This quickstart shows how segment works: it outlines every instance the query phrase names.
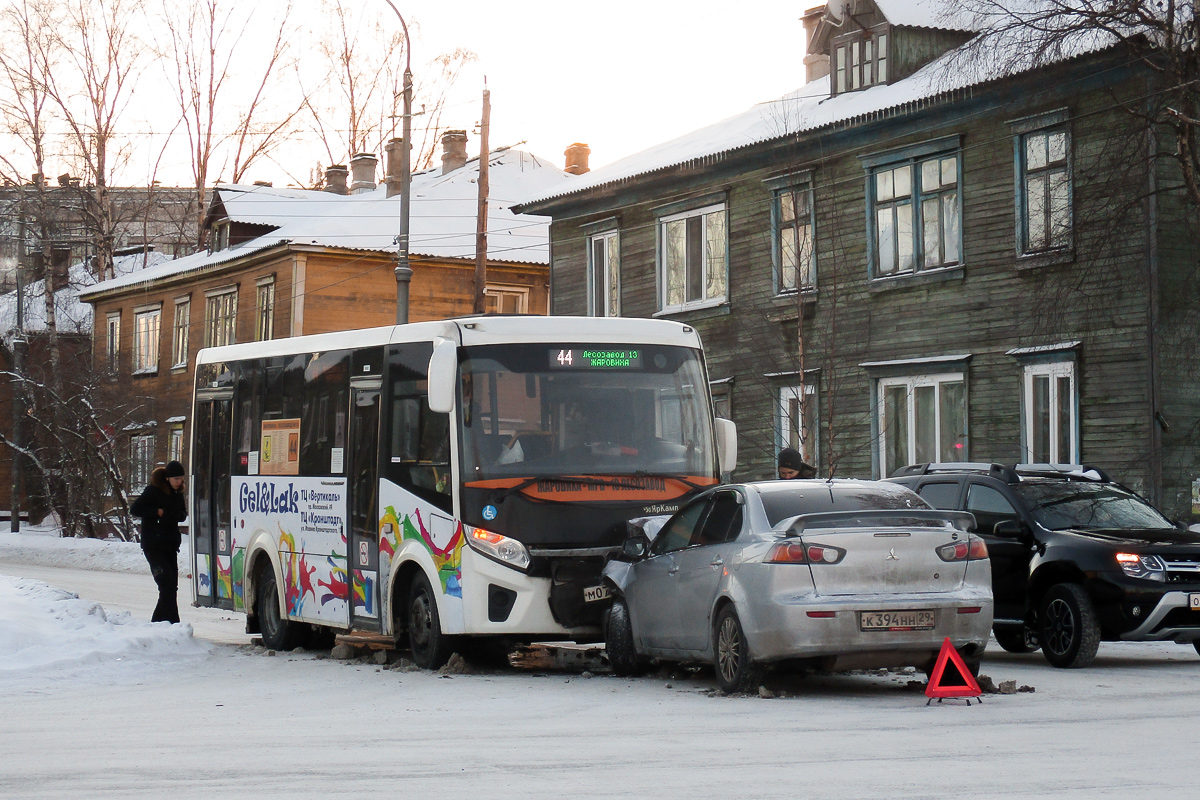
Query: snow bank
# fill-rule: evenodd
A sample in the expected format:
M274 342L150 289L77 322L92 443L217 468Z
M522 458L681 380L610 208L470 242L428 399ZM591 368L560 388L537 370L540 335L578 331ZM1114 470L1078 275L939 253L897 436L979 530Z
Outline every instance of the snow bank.
M110 540L62 538L58 528L49 525L37 526L22 525L22 533L16 534L6 531L0 534L0 560L8 560L26 564L125 573L149 573L149 568L138 543ZM179 556L179 567L182 575L190 574L190 540L185 536Z
M79 599L76 595L36 580L0 575L0 679L33 672L43 676L45 668L100 664L126 660L145 662L209 652L209 645L194 639L191 625L143 622L133 619L127 611L109 615L100 604Z

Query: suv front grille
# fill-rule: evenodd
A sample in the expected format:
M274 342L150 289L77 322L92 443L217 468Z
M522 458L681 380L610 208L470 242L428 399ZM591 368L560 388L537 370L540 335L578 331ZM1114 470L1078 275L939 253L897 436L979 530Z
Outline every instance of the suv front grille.
M1200 583L1200 555L1159 555L1166 567L1167 583Z

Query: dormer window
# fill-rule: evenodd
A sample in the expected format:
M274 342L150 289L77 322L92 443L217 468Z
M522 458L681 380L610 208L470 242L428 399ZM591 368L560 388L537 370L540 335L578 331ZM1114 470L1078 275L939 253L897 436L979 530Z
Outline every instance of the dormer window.
M215 252L226 249L229 245L230 227L228 220L214 224L211 236L211 250Z
M839 94L869 87L873 85L887 83L889 74L888 59L888 34L884 31L864 31L841 39L834 47L834 93Z

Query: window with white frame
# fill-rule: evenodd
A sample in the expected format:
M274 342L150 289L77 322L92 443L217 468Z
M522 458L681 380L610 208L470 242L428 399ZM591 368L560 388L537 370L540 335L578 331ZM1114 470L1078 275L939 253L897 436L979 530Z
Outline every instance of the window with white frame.
M156 373L158 368L159 344L161 317L161 307L147 310L135 311L135 316L133 344L133 369L135 374L145 374Z
M111 374L117 372L119 367L120 347L120 312L116 312L107 314L106 363L107 369Z
M806 463L816 466L817 462L816 414L817 410L815 379L813 383L805 383L802 388L798 386L786 386L779 389L775 416L776 452L784 448L793 448L800 452Z
M1080 459L1078 446L1077 415L1078 398L1076 389L1075 366L1073 360L1047 363L1028 364L1023 368L1024 402L1023 438L1026 460L1032 463L1078 463Z
M620 271L619 234L616 230L589 236L588 263L588 315L593 316L620 316Z
M206 302L205 329L205 347L213 347L236 343L237 289L235 288L212 293L208 296Z
M901 466L930 462L961 462L967 459L966 405L965 382L962 372L878 379L878 391L880 464L885 478Z
M181 367L186 366L188 361L190 325L190 298L180 298L175 301L172 346L172 367Z
M150 475L153 468L154 460L155 438L154 434L139 434L131 436L130 445L130 484L131 488L143 487L149 483Z
M1055 127L1025 132L1018 136L1017 154L1020 183L1018 188L1019 238L1023 255L1068 248L1071 243L1072 219L1071 201L1070 142L1069 131L1064 123Z
M772 250L775 260L776 290L778 294L813 288L815 283L814 218L811 184L778 189L774 192L773 217L775 232L775 245Z
M960 154L956 151L921 155L872 167L870 172L868 201L869 217L873 231L873 276L883 277L960 264L962 239L959 182Z
M256 313L256 341L265 341L273 338L273 326L275 306L275 282L274 277L259 279L257 286Z
M173 424L169 430L168 447L168 451L167 455L168 461L183 461L183 452L184 430L182 424Z
M868 87L888 82L888 34L884 32L871 33L865 32L849 40L838 43L834 49L834 93L838 94Z
M485 313L520 314L529 313L529 297L530 291L528 287L493 285L489 285L484 289Z
M727 242L725 205L722 203L659 218L661 250L660 254L661 276L660 299L662 310L671 311L718 304L726 299L727 284L726 271Z

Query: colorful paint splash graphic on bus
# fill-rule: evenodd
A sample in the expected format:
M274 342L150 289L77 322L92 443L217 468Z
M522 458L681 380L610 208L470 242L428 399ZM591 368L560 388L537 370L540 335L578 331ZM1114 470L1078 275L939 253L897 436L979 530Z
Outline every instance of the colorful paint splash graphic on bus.
M309 595L322 606L337 600L345 601L348 596L347 574L344 564L345 559L336 552L325 557L329 578L328 582L319 578L314 586L313 577L318 568L309 564L310 555L304 551L304 542L297 548L293 535L279 527L279 547L278 552L284 572L285 592L285 602L288 615L303 616L305 602ZM328 590L318 597L317 587ZM342 544L346 541L343 533Z
M385 532L380 536L380 551L393 558L402 541L412 540L420 542L428 551L433 559L444 594L462 598L461 579L462 548L464 543L464 529L461 522L457 522L454 534L445 546L439 547L425 525L419 510L410 515L405 513L402 521L393 506L387 506L380 522L380 530ZM387 533L389 524L391 533Z

